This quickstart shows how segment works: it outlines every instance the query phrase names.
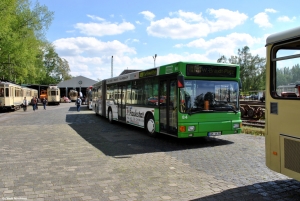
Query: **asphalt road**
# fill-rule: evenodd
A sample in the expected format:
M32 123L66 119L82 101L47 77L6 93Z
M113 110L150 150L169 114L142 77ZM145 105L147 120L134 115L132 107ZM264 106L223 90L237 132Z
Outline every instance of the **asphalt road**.
M167 136L160 136L156 138L148 137L142 129L118 123L110 125L106 119L98 116L84 106L77 112L74 103L64 103L58 106L49 106L44 111L41 106L34 112L30 106L27 112L19 111L8 113L0 113L0 199L5 200L114 200L120 201L141 200L178 200L182 201L195 200L300 200L300 182L294 180L269 170L265 164L264 137L241 134L216 137L212 138L178 139Z

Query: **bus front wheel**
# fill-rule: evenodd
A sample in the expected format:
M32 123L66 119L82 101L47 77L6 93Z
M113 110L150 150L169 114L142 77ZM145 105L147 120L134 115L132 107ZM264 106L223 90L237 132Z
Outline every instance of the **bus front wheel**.
M145 124L146 122L145 128L148 135L152 137L156 137L155 127L155 123L154 119L152 115L148 115L146 119L146 120Z
M109 109L108 114L108 119L109 123L111 123L112 125L113 121L113 116L112 111L113 110Z

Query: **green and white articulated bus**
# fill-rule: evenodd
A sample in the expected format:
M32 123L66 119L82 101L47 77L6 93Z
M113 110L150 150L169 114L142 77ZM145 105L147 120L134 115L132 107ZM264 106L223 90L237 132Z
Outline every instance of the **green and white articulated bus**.
M159 133L181 138L216 136L241 133L241 117L239 109L239 89L241 88L240 75L240 67L237 65L218 63L184 62L177 62L146 70L138 71L103 80L93 85L93 109L97 115L105 116L110 123L117 121L144 128L149 135L154 137Z

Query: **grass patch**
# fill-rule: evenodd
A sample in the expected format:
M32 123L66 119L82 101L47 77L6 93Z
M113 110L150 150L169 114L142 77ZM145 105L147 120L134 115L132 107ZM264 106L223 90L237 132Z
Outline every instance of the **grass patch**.
M242 128L242 133L248 134L261 136L265 136L265 129L252 127L244 126Z

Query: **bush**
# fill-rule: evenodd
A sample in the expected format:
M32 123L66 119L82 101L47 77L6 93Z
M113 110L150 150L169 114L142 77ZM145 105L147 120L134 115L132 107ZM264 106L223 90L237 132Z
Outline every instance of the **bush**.
M252 127L244 126L242 128L242 133L254 135L265 136L265 129Z

